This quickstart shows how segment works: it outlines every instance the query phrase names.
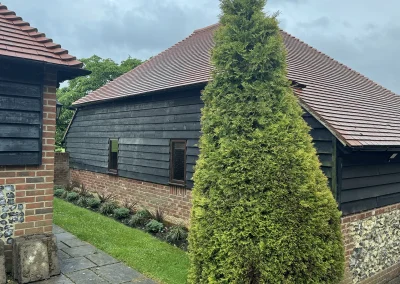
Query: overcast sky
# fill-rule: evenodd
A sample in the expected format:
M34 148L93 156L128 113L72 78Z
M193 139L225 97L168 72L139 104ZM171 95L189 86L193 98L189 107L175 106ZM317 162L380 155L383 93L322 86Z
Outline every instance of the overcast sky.
M130 56L145 59L155 55L186 37L195 29L218 22L219 6L217 0L34 0L0 0L4 4L34 26L79 58L88 57L94 54L120 61ZM400 20L398 16L400 1L396 0L269 0L265 10L272 12L280 11L281 28L323 52L388 88L400 94L400 56Z

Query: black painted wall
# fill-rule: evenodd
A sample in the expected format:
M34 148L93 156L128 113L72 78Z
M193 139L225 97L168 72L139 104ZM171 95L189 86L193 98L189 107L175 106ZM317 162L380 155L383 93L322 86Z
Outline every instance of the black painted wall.
M393 159L389 158L396 152L354 152L349 154L340 153L339 157L339 168L341 168L341 178L339 187L341 188L340 197L341 209L345 215L381 207L400 202L400 154Z
M40 165L42 153L41 133L42 125L42 110L43 106L42 89L43 68L35 68L23 65L11 64L5 61L0 61L0 162L0 166Z
M202 106L199 89L189 91L185 91L131 99L127 101L108 103L78 110L74 120L66 137L66 144L67 150L70 154L70 164L72 168L83 169L107 174L108 158L108 139L113 138L119 138L118 176L131 178L163 184L169 184L169 163L170 139L187 139L187 187L191 188L194 184L191 180L193 169L198 152L196 144L200 135L200 111Z
M200 134L200 112L203 104L200 98L200 88L196 90L177 92L145 97L110 103L79 109L67 135L66 140L67 150L70 154L70 164L72 168L87 170L103 173L107 173L108 159L108 139L113 138L119 138L119 176L131 178L163 184L169 184L169 147L170 139L187 139L187 165L186 184L189 189L193 187L192 179L195 165L199 152L197 145ZM335 141L334 136L309 114L305 114L305 119L313 129L311 133L322 163L322 167L332 185L333 148Z

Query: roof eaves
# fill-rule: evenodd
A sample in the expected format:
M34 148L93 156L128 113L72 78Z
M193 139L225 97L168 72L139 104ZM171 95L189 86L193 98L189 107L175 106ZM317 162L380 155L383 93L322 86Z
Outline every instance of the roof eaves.
M308 112L329 131L340 141L342 145L347 146L352 146L348 144L346 139L341 136L341 134L336 131L334 127L333 127L327 122L318 114L310 107L308 106L306 102L305 102L298 96L297 95L299 102L300 106L302 107Z

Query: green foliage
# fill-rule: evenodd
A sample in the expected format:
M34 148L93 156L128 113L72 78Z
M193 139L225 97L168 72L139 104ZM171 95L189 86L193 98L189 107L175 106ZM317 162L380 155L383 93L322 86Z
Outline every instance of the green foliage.
M62 188L58 188L54 190L54 196L61 198L66 191L64 191L66 190Z
M155 213L153 217L155 220L161 223L165 222L164 221L164 212L159 208L158 208Z
M88 197L82 196L80 196L76 203L77 206L84 207L84 208L88 207Z
M157 233L161 232L164 227L164 225L156 220L152 219L154 220L151 220L146 224L145 229L148 232L153 233Z
M75 192L68 192L66 197L67 201L72 202L76 201L77 199L78 201L79 195L79 194Z
M202 135L200 141L200 153L194 176L193 203L189 241L191 264L188 283L338 283L344 270L344 256L340 225L340 212L327 184L327 180L322 171L309 132L309 128L302 118L302 111L287 79L285 50L276 18L263 14L264 0L221 0L221 25L215 36L216 45L212 53L213 75L202 96L205 105L202 111Z
M128 218L130 215L130 210L127 208L116 208L115 210L114 208L113 214L114 212L114 217L118 220L120 220Z
M78 192L80 196L85 197L92 197L92 195L88 189L82 184L79 188L79 192Z
M186 228L182 225L176 225L178 226L173 226L169 228L165 236L166 241L173 244L177 245L186 240L188 235L188 232Z
M102 204L101 205L99 210L101 214L105 215L109 215L113 214L114 210L118 207L116 203L111 201L109 201Z
M91 56L93 57L80 59L84 63L85 67L84 68L92 72L89 76L79 77L69 81L67 86L59 89L57 92L57 99L64 105L59 120L57 121L56 138L56 145L59 147L62 143L62 138L73 115L73 110L69 110L68 107L75 101L81 98L91 92L96 90L104 85L108 82L113 80L136 67L142 63L141 60L129 57L124 61L119 64L110 59L104 59L96 55Z
M137 202L132 202L127 199L126 199L123 205L123 207L128 208L131 214L134 214L136 211Z
M88 198L87 203L88 207L91 207L89 208L95 209L99 208L101 203L99 199L92 197L93 198Z
M128 223L129 225L130 226L135 227L144 226L152 217L151 213L147 210L138 210L131 218Z
M109 202L115 198L115 196L111 193L97 193L99 199L101 203L104 203Z

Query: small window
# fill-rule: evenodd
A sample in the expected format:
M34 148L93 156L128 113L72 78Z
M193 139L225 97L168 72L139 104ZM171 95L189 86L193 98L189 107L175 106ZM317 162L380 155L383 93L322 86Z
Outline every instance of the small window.
M109 158L108 171L116 174L118 170L118 139L110 139L109 142Z
M186 169L186 141L184 140L171 140L171 146L170 155L171 153L170 162L170 182L176 184L184 185L185 183Z

